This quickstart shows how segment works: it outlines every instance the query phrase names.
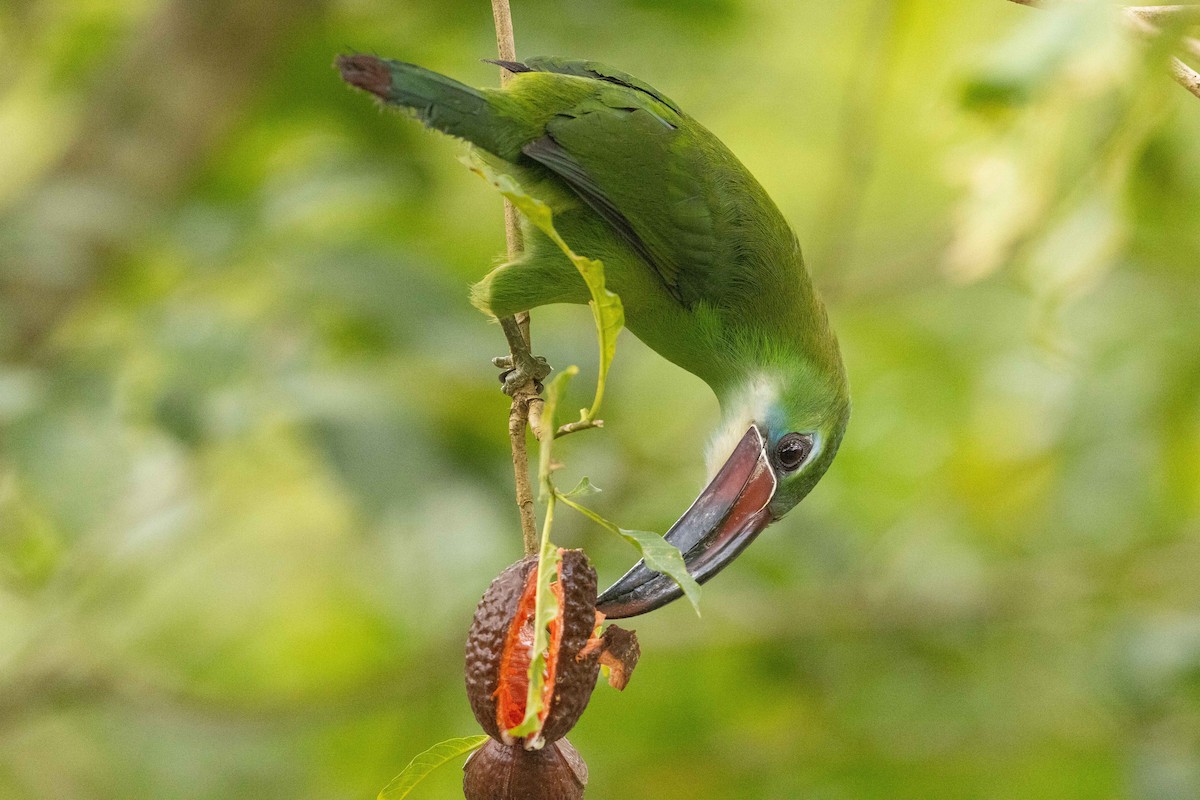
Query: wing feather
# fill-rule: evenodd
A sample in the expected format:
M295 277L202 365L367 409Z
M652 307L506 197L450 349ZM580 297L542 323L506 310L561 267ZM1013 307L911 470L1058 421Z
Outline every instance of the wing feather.
M736 220L737 213L720 199L731 194L724 189L752 178L715 137L684 114L672 100L637 78L595 62L552 58L531 58L519 63L501 65L515 72L548 72L596 81L597 88L584 100L560 109L545 122L543 135L524 144L522 154L559 177L581 199L655 272L670 295L688 309L702 300L717 301L738 282L738 251L745 248Z

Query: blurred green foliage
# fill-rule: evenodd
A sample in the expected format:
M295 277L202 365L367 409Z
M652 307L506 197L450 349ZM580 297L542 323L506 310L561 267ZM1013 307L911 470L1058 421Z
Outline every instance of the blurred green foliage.
M415 754L437 740L475 732L461 685L461 646L476 598L520 549L504 426L506 403L487 358L503 351L502 336L466 304L466 288L503 250L499 197L454 160L458 148L348 92L328 65L347 47L401 57L480 84L496 82L489 4L462 0L165 0L10 3L0 13L0 317L0 796L7 798L357 798L373 796ZM591 764L591 798L1131 798L1165 800L1200 795L1200 103L1165 77L1162 54L1125 38L1102 5L1041 12L1006 2L710 0L515 0L518 51L600 58L660 86L737 151L794 223L844 345L856 410L839 460L814 494L706 589L702 621L682 602L637 623L645 657L625 694L601 688L571 739ZM606 490L591 505L627 526L664 530L700 488L702 447L717 410L705 387L624 335L610 380L605 429L564 440L565 486L586 474ZM587 310L555 307L534 315L535 345L555 366L583 366L567 407L586 405L596 355ZM630 564L627 546L564 509L556 539L587 548L605 581ZM424 797L455 797L460 774L446 767L421 788Z

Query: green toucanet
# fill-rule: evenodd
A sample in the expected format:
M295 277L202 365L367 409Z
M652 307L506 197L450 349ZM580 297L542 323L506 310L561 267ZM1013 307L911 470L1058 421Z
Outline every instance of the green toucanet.
M688 570L701 583L734 559L763 528L792 509L826 472L840 444L849 416L848 388L837 342L805 267L795 235L765 191L725 145L660 92L632 76L597 63L548 57L499 64L513 75L506 88L473 88L413 64L358 55L341 57L337 63L346 81L414 114L427 125L471 143L481 158L516 178L528 193L551 206L557 230L577 253L604 261L608 287L621 296L628 329L659 354L704 380L719 398L723 419L708 449L712 482L665 536L683 551ZM471 290L474 304L498 317L552 303L587 303L591 296L572 262L539 230L527 224L521 257L493 270ZM598 609L610 617L632 616L657 608L682 594L676 583L640 563L599 597Z

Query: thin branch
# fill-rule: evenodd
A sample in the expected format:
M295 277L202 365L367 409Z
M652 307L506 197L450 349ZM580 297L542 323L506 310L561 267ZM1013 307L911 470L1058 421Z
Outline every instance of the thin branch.
M1177 13L1172 15L1165 12L1181 9L1191 9L1200 10L1200 6L1158 6L1154 7L1127 7L1123 9L1123 17L1129 28L1145 38L1157 38L1165 32L1150 20L1166 20L1172 23L1189 18ZM1169 70L1174 80L1197 98L1200 98L1200 75L1176 56L1171 56L1169 63ZM1196 43L1194 39L1186 38L1180 44L1196 55L1192 47ZM1147 14L1146 11L1157 10L1157 14Z
M579 431L595 428L600 428L604 427L604 422L602 419L586 420L587 419L561 425L555 432L554 437L557 438Z
M1200 24L1200 4L1192 4L1190 5L1131 6L1127 7L1126 11L1149 21L1183 25L1193 25Z
M515 379L511 384L506 382L506 392L512 397L508 426L514 474L516 500L520 515L524 552L529 556L538 552L538 534L534 509L534 497L529 475L526 433L532 412L540 419L540 380L544 375L530 351L531 340L528 313L499 320L508 343ZM491 0L499 59L509 61L516 59L512 18L508 0ZM507 253L510 261L519 257L522 247L520 223L517 209L505 199L504 210ZM511 76L501 68L501 86L506 85Z
M508 0L492 0L492 8L497 40L497 50L500 61L516 61L515 44L511 13ZM517 258L522 251L522 237L518 212L511 202L504 200L507 253L510 260ZM512 77L511 73L501 67L500 72L500 82L502 87L506 87ZM521 330L528 345L529 344L528 321L528 313L523 313L524 321Z
M1172 76L1177 82L1195 96L1200 99L1200 73L1193 69L1176 57L1172 57L1169 65Z

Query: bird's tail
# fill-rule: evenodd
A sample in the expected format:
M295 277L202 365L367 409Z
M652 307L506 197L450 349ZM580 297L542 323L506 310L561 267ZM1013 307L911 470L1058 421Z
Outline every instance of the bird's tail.
M493 154L510 161L517 158L524 135L514 116L500 113L505 99L502 91L473 88L440 74L410 63L364 55L338 56L336 64L346 82L373 94L387 104L407 109L428 126L453 136L464 139Z

